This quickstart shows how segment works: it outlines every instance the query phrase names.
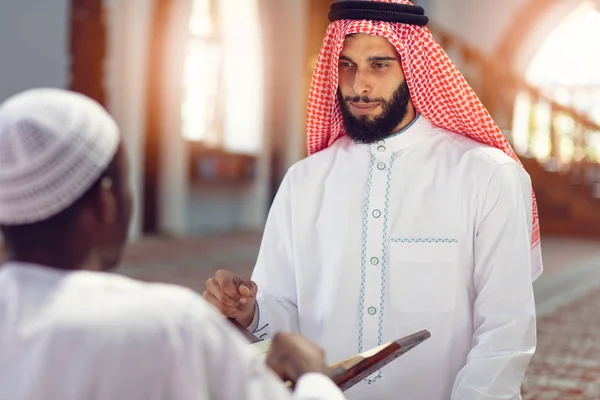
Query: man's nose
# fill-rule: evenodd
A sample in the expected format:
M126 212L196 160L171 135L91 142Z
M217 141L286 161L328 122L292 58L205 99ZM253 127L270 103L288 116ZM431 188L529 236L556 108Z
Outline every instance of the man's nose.
M367 95L371 91L371 87L368 76L365 72L358 70L356 73L354 82L353 87L355 94L362 97Z

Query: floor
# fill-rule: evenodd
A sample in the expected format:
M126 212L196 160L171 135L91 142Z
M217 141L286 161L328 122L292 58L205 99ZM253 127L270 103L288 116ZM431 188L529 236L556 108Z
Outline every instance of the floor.
M554 237L542 239L545 273L534 285L538 314L538 349L530 365L523 387L523 400L600 400L600 241L570 239ZM186 286L201 292L207 279L219 268L228 269L243 277L250 277L260 242L260 234L255 231L228 235L174 239L149 239L130 245L125 254L123 265L118 272L142 280L174 283Z

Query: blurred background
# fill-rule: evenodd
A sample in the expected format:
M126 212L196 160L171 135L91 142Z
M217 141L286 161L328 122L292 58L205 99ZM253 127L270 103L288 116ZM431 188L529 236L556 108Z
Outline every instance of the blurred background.
M0 101L22 90L43 86L70 88L100 101L117 120L127 141L137 209L131 229L131 243L120 272L144 280L178 283L199 290L218 267L250 276L269 206L287 168L305 156L305 111L311 76L327 24L330 0L0 0ZM516 150L532 178L539 205L545 273L535 285L538 307L539 347L524 384L525 399L600 399L600 0L414 0L430 16L430 30L463 73Z

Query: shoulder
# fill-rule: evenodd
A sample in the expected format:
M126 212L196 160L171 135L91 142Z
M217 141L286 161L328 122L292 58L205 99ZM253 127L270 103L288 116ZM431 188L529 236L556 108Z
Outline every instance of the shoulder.
M191 303L197 308L199 313L207 312L208 306L198 294L187 288L175 285L143 282L113 273L101 273L82 271L72 277L67 284L74 290L65 296L71 297L60 306L63 312L71 310L73 315L78 315L77 319L65 318L69 322L63 325L79 329L88 329L107 332L123 331L129 337L134 337L138 335L161 335L181 324Z
M194 292L190 289L178 285L159 283L146 282L127 277L116 273L102 273L81 271L78 278L93 290L104 291L108 295L124 300L132 298L139 299L145 299L149 302L166 301L176 303L194 296Z
M353 159L364 157L367 161L369 153L361 150L360 147L353 143L351 139L344 135L337 140L330 146L318 152L308 156L294 163L288 170L284 179L289 184L293 186L305 183L308 184L326 176L341 158L351 157Z
M504 181L520 181L530 184L530 177L526 170L514 159L502 150L477 141L463 135L458 134L439 127L432 127L435 132L434 139L438 141L440 146L444 151L440 152L446 156L453 165L459 166L458 170L467 171L474 178L479 178L483 181L488 182L492 179Z
M468 158L468 160L482 167L487 167L494 169L505 164L518 164L515 160L503 151L497 148L482 143L463 135L437 127L432 127L436 135L449 152Z

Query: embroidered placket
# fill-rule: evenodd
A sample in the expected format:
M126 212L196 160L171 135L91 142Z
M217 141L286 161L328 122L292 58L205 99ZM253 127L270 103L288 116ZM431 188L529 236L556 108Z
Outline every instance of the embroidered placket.
M360 297L358 351L363 352L382 344L384 310L385 312L385 298L388 232L388 213L389 195L394 153L387 149L385 141L381 141L371 146L372 154L365 198L365 208L363 213L361 291ZM369 383L373 383L382 376L381 371L377 371L365 380Z

